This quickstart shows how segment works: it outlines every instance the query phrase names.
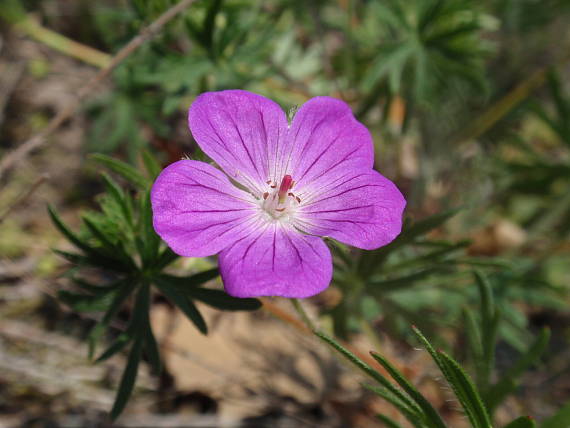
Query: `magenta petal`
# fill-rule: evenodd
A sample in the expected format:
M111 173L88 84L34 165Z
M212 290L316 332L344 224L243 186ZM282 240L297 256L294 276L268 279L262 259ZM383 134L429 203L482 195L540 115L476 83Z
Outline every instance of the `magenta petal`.
M283 149L279 143L285 136L287 128L287 120L285 114L276 103L259 95L241 90L228 90L226 91L205 93L196 98L190 109L188 119L191 132L203 151L218 164L232 178L252 190L261 191L269 179L273 179L277 156L283 157L279 151Z
M273 223L267 224L261 229L238 241L221 252L219 258L219 267L226 291L236 297L278 296L296 298L310 297L324 290L330 283L332 276L332 261L330 251L320 238L301 234L293 229Z
M162 171L152 187L151 196L154 229L169 246L178 254L189 257L201 257L215 254L241 237L258 218L253 199L249 194L236 188L221 171L206 163L190 160L182 160L172 164Z
M402 223L402 215L406 202L402 194L392 182L374 170L348 169L343 174L329 175L320 183L313 183L307 187L307 195L303 197L303 202L297 220L297 226L308 233L330 237L347 244L367 250L375 249L389 243L401 233Z
M347 162L362 168L372 168L374 159L372 139L367 129L355 119L349 106L342 101L327 97L316 97L305 103L296 114L286 140L292 145L290 156L284 160L284 170L292 176L296 183L297 188L302 188L305 184L319 179L324 173L333 171L342 170Z

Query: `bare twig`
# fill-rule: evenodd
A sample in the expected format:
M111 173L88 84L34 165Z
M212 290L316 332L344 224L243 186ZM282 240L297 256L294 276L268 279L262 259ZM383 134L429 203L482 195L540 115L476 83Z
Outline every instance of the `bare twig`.
M36 180L28 190L17 198L0 216L0 225L4 221L7 216L17 207L22 204L30 198L33 194L43 183L49 179L49 174L43 174Z
M14 24L19 30L40 42L58 51L92 65L100 68L104 68L108 66L112 59L111 55L99 51L83 44L79 43L60 34L42 26L34 16L29 15Z
M105 68L101 69L86 85L79 89L76 99L58 113L43 130L23 143L14 150L6 155L0 162L0 180L4 174L8 170L15 164L45 143L46 139L67 120L71 118L86 97L91 94L100 83L109 76L111 72L142 45L147 41L154 37L166 24L197 0L182 0L165 12L151 24L145 28L115 55Z

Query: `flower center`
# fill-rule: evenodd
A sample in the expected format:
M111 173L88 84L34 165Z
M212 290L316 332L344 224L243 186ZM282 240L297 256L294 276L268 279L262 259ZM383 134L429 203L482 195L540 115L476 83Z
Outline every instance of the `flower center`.
M271 190L263 194L261 208L274 219L285 220L289 218L294 212L301 201L300 198L296 197L291 191L295 183L290 175L285 175L282 180L278 189L276 183L272 182L271 180L267 182Z

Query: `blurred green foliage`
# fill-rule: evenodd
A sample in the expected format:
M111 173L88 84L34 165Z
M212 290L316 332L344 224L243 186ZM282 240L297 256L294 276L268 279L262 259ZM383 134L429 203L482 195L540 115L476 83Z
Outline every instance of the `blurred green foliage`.
M62 254L80 267L73 274L88 266L102 268L112 279L104 286L85 283L85 278L71 277L86 294L65 294L61 297L80 310L108 311L133 292L146 312L151 283L185 312L203 331L205 326L191 305L207 288L189 287L190 295L182 298L178 285L195 277L174 279L161 272L176 257L158 241L152 230L146 194L150 180L161 167L153 158L165 161L180 153L197 151L185 126L186 112L194 97L205 91L242 87L273 98L288 109L320 94L344 98L376 138L379 169L400 183L407 197L410 216L401 236L389 245L373 252L359 252L335 243L335 285L343 297L325 311L340 338L381 325L387 335L408 337L410 321L416 324L438 343L442 327L461 333L467 328L474 382L457 372L461 385L477 386L480 401L492 412L506 394L515 391L516 379L544 346L546 333L530 333L528 311L567 312L570 292L569 241L570 233L570 90L566 81L570 0L323 0L306 2L298 0L198 0L154 39L128 58L113 74L112 89L89 104L89 150L114 156L96 158L131 183L135 198L108 176L100 211L85 214L82 232L75 236L53 213L55 222L82 253ZM172 0L132 0L119 2L82 2L80 41L112 54L176 1ZM481 227L504 217L525 231L525 243L507 250L473 255L473 242ZM114 351L130 343L132 359L122 383L119 411L128 396L141 355L153 356L151 334L118 336ZM496 383L490 381L496 340L521 355L521 362ZM538 69L550 69L545 85L528 94L515 89ZM113 159L122 158L135 165L142 148L154 153L145 155L147 174ZM410 140L418 160L411 172L403 172ZM40 7L46 21L55 20L39 0L22 2L30 10ZM486 278L473 281L470 274L474 266L483 270ZM483 296L493 296L493 303L479 312L479 302ZM471 126L482 116L490 117L489 127ZM528 420L513 421L510 428L532 426ZM476 129L467 139L457 137L466 129ZM174 155L163 147L164 140L175 146ZM455 363L449 358L445 364L455 371ZM506 98L509 109L497 109ZM485 426L484 416L473 426Z

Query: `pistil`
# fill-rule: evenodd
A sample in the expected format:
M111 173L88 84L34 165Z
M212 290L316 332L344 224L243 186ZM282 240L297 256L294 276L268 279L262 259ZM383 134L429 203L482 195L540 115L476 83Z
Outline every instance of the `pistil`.
M293 178L289 175L285 175L282 180L278 193L279 204L283 204L284 203L287 196L288 196L289 190L293 187L294 183Z

